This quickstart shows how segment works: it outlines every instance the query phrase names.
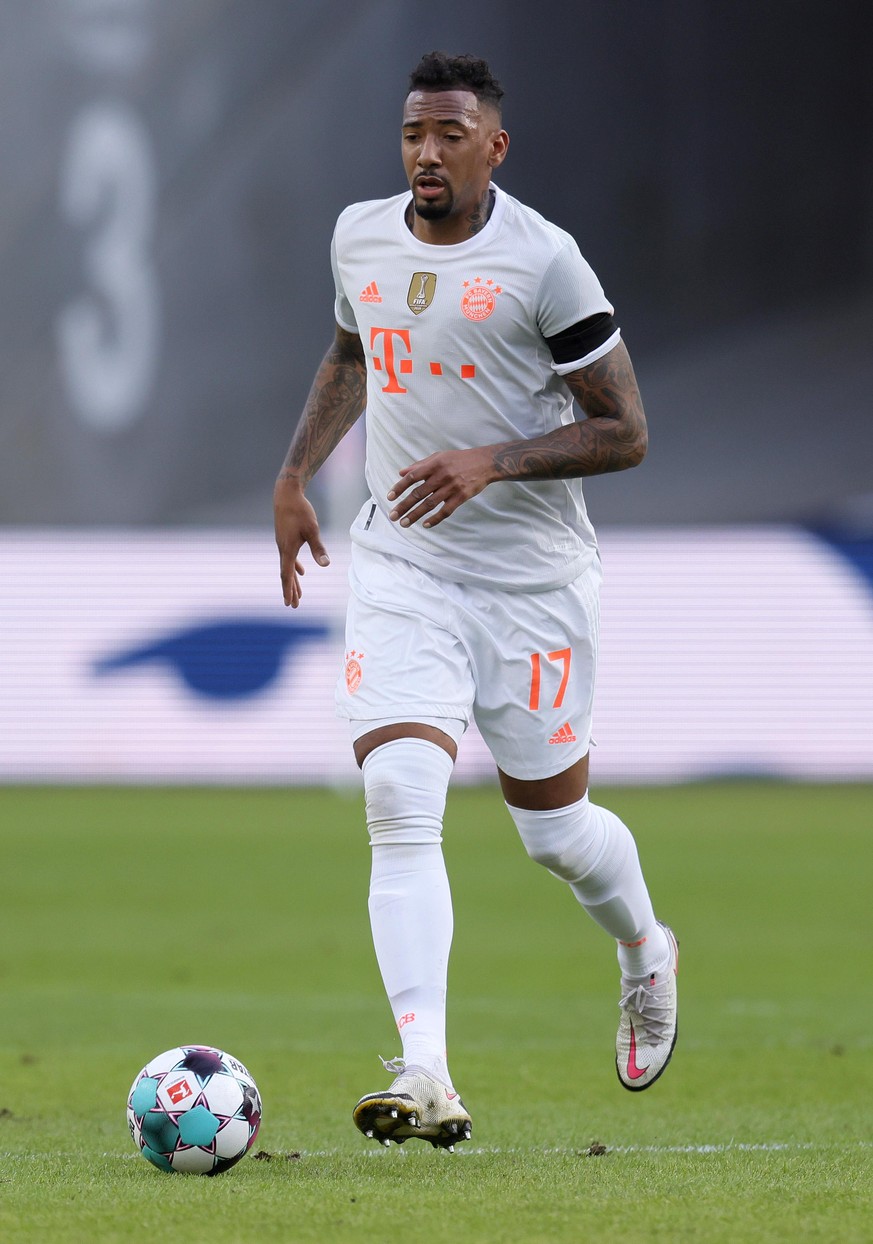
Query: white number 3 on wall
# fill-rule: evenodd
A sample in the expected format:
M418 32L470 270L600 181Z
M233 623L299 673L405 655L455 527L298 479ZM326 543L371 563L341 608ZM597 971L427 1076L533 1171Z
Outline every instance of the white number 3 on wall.
M61 310L57 326L61 371L69 401L81 420L96 430L111 432L129 427L144 414L157 371L160 329L159 291L151 255L156 193L156 180L150 139L140 119L124 104L107 102L88 105L72 122L61 180L61 211L66 222L87 232L82 263L88 289Z

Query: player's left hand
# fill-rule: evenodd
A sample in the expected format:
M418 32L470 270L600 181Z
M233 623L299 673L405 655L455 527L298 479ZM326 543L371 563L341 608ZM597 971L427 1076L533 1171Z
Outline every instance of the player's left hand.
M496 478L492 449L487 447L439 452L400 470L400 477L387 495L388 500L396 503L389 513L389 518L405 528L421 520L424 528L434 527L454 513L463 503L479 493Z

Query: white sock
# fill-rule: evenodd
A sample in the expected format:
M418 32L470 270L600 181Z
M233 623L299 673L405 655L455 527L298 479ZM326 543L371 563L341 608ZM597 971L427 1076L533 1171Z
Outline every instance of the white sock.
M369 754L363 765L368 826L372 850L369 910L375 953L400 1037L405 1063L423 1068L451 1087L446 1058L446 996L447 970L453 930L452 901L442 853L442 820L453 761L441 747L425 740L406 738L386 743Z
M669 946L662 928L657 924L632 835L620 819L609 810L590 803L587 794L576 803L560 809L536 811L508 806L530 857L568 884L578 900L595 921L616 939L619 963L624 977L645 978L666 968L669 961Z

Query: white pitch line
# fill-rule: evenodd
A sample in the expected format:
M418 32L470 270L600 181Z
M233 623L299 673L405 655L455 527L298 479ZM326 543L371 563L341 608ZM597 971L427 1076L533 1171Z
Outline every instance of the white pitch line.
M672 1153L705 1154L716 1154L734 1152L797 1152L830 1149L841 1151L873 1148L873 1142L861 1141L848 1142L735 1142L670 1145L604 1145L605 1153L590 1156L605 1156L609 1154L668 1154ZM462 1143L455 1151L455 1155L470 1156L525 1155L566 1156L588 1156L587 1147L522 1148L514 1147L473 1147ZM385 1152L384 1148L367 1149L370 1156L378 1157ZM325 1152L311 1156L328 1156ZM301 1156L309 1156L305 1151L301 1151Z
M734 1152L795 1152L828 1150L847 1151L873 1148L873 1141L858 1140L847 1142L728 1142L666 1145L604 1145L605 1152L602 1156L613 1154L720 1154ZM586 1147L476 1147L460 1142L454 1156L498 1156L502 1155L525 1156L588 1156ZM45 1153L0 1152L0 1161L38 1161L42 1159L82 1159L86 1154L61 1152ZM326 1150L298 1150L299 1159L350 1156L349 1149L334 1148ZM137 1159L140 1155L134 1152L124 1154L104 1152L99 1157L126 1161ZM368 1147L360 1151L366 1156L377 1158L385 1155L385 1147ZM272 1155L277 1160L290 1157L290 1153L279 1151ZM400 1158L405 1157L407 1151L400 1147L396 1147Z

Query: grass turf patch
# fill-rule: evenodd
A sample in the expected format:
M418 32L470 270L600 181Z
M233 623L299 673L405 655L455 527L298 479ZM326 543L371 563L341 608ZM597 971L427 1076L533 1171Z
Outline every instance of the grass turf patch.
M451 1230L472 1241L573 1240L613 1233L624 1241L870 1240L870 1038L873 1001L863 988L870 865L870 787L798 787L752 783L598 793L634 829L658 912L673 924L682 944L680 1037L674 1064L651 1092L630 1095L619 1087L612 1062L619 986L613 950L560 884L528 861L496 790L453 790L447 815L446 852L457 909L448 1024L453 1073L474 1118L473 1142L449 1156L416 1142L384 1152L355 1133L349 1115L358 1095L384 1086L376 1055L400 1052L370 946L365 897L368 855L358 800L319 790L8 789L0 792L0 981L3 1003L0 1031L0 1236L5 1240L123 1240L148 1234L198 1240L349 1240L401 1228L410 1241ZM264 1124L253 1156L216 1180L163 1175L135 1155L123 1120L127 1088L146 1060L181 1041L219 1044L249 1064L264 1097Z

